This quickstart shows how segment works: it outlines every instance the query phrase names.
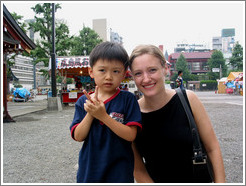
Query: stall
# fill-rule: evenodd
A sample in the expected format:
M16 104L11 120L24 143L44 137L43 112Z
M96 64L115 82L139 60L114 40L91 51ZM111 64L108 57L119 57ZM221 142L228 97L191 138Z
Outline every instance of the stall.
M224 84L226 87L226 93L231 94L238 94L243 95L243 72L231 72L227 78L227 79L224 83Z
M82 90L85 89L89 88L88 85L93 84L93 80L90 77L88 73L89 61L89 57L87 56L78 56L74 57L57 57L56 60L56 68L60 76L63 77L62 83L61 94L61 100L63 104L73 103L77 101L83 94ZM75 88L71 90L67 90L67 78L72 78L76 81L80 80L83 86L79 88Z

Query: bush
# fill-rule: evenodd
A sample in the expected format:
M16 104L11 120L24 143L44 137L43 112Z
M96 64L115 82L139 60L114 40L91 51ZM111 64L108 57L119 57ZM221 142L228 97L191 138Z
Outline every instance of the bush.
M216 90L218 85L217 81L215 80L201 80L200 83L200 90ZM207 86L204 86L205 85Z

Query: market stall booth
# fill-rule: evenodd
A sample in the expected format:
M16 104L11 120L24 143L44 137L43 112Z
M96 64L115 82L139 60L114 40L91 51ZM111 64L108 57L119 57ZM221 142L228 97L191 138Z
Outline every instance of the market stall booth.
M56 68L58 72L59 75L63 78L62 82L61 95L61 100L63 104L73 103L77 101L79 97L83 95L83 89L87 89L90 88L85 86L90 86L90 84L93 84L93 80L90 77L88 72L89 62L89 56L77 56L75 57L57 57L56 60ZM75 87L74 89L70 90L67 89L67 78L73 78L76 82L80 80L80 81L82 85L78 88Z
M243 95L243 72L231 72L227 78L227 79L224 84L225 84L226 88L226 93L231 94L238 94Z
M225 94L226 92L226 87L225 82L227 81L227 77L224 77L219 80L218 81L218 89L217 93L220 94Z

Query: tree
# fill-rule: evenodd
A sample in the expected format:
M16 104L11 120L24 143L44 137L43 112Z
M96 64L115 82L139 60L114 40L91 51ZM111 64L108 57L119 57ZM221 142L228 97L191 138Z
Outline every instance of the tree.
M187 62L185 58L182 53L181 54L177 60L176 65L176 70L179 71L183 71L183 76L182 76L184 81L188 81L190 76L190 72L189 71Z
M48 67L50 55L52 50L52 10L51 3L46 3L42 4L38 4L31 8L35 13L35 21L29 23L29 28L33 28L34 32L39 32L41 39L36 41L36 46L35 50L31 51L31 55L36 57L35 58L35 63L37 63L43 61L46 68L47 67ZM72 37L69 36L69 29L65 21L61 20L56 20L55 23L55 39L56 51L56 55L60 56L64 56L68 55L72 43L71 42ZM55 11L56 11L61 8L60 4L55 4ZM47 79L49 76L46 70L42 70Z
M243 69L243 49L241 45L237 42L234 48L233 49L232 56L229 60L229 64L231 65L233 69L237 69L238 71L242 71Z
M26 30L28 25L24 22L22 21L23 17L24 16L19 15L15 12L11 13L12 16L16 22L26 34L27 31L28 30Z
M96 32L88 27L83 26L83 28L80 32L79 36L76 36L74 37L72 42L73 42L71 51L71 55L79 56L84 55L89 55L94 47L98 44L102 42L102 40Z
M211 80L215 80L220 78L220 73L218 72L212 72L212 69L215 68L220 68L220 64L221 65L222 73L223 76L226 76L227 74L227 66L226 66L224 57L222 52L217 50L215 50L212 54L210 60L209 58L208 63L210 71L211 72L208 72L209 79Z

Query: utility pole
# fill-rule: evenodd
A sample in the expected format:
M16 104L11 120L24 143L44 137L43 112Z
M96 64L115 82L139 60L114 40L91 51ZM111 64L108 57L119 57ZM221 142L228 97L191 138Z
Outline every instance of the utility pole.
M56 4L52 3L52 44L51 61L51 74L52 82L51 80L52 86L52 97L48 97L48 110L56 110L61 111L62 109L61 101L59 97L57 97L56 84L56 63L55 46L55 5Z
M220 80L222 77L222 72L221 63L220 66Z
M52 65L50 66L52 66L51 71L52 69L51 74L52 74L51 78L52 82L51 81L52 87L52 97L56 97L57 96L56 87L56 63L55 46L55 5L56 4L52 3L52 46L51 61Z
M36 89L36 58L34 58L33 67L33 71L34 81L34 85L33 89Z

